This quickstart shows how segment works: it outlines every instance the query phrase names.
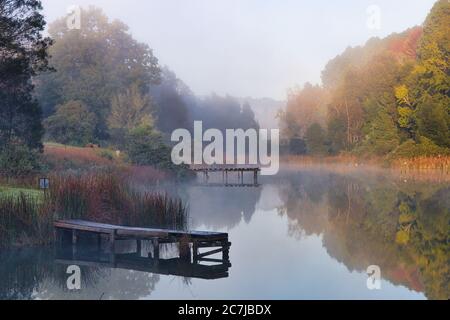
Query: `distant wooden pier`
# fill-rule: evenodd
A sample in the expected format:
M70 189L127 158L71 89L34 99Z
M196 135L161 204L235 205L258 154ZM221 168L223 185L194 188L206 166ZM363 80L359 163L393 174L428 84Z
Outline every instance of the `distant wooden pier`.
M258 175L261 170L261 167L257 165L191 165L190 168L192 171L203 174L203 183L214 186L244 187L255 187L259 186L258 181ZM218 183L209 183L210 173L222 173L222 184ZM252 173L253 183L244 183L244 173ZM237 174L237 180L232 181L229 176L231 174Z
M166 260L160 259L160 244L178 243L180 247L180 259L197 264L202 261L209 262L218 263L225 266L229 266L229 251L231 244L228 240L228 234L219 232L195 231L183 231L163 229L145 228L121 226L87 221L83 220L59 220L54 222L54 226L58 243L62 243L71 244L73 257L75 258L77 254L77 245L79 241L79 237L84 234L90 234L97 238L97 247L100 252L102 246L102 242L106 241L110 256L109 263L115 265L121 261L116 261L117 256L115 250L116 241L123 240L132 240L136 241L136 256L131 260L122 261L122 263L134 263L143 261L140 257L142 241L149 241L153 247L153 252L152 256L146 257L154 264L162 263L170 267L171 263ZM222 253L221 259L211 258L210 255ZM188 270L199 270L199 268L194 267ZM149 270L147 266L143 268ZM199 250L207 250L202 252Z

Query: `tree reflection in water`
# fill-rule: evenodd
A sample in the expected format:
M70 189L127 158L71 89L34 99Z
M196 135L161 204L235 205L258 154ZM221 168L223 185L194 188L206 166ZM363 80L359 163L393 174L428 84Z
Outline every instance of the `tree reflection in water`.
M364 272L369 265L377 264L382 268L384 278L395 284L402 284L415 291L424 292L429 299L446 299L450 298L449 285L449 254L450 188L445 185L435 185L428 183L409 183L394 181L380 177L372 178L326 173L303 172L292 175L279 184L279 194L285 205L280 209L280 214L289 217L289 229L291 234L298 237L314 234L322 235L324 245L331 256L343 263L351 271L355 270Z

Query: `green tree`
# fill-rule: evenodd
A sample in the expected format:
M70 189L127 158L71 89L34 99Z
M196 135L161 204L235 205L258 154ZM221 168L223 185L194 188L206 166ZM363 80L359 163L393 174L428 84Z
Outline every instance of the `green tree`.
M86 105L80 101L70 101L65 104L57 107L56 113L45 120L46 131L49 139L61 143L80 146L83 146L94 141L95 140L94 133L95 131L96 117L94 113L90 112Z
M420 74L419 81L420 86L432 95L438 93L448 97L450 93L450 33L447 31L450 30L450 3L446 0L439 0L434 5L424 24L422 36L417 50L418 58L421 67L416 71Z
M324 129L317 123L313 123L308 129L305 134L305 137L308 153L313 154L319 155L323 155L327 153L326 139L326 135Z
M419 103L417 108L418 126L419 134L428 138L435 142L438 146L450 147L450 119L448 107L441 101L435 99L437 98L426 95L423 102Z
M369 131L361 145L359 149L360 152L364 152L366 154L373 154L382 156L387 154L394 150L398 146L400 141L397 127L391 117L384 110L380 110L377 115L375 119L371 122L371 126Z
M161 168L170 168L172 163L171 160L171 149L164 143L162 135L158 132L149 124L143 124L133 129L128 133L126 147L128 155L132 163L136 165L149 165Z
M111 102L118 93L124 92L134 83L144 95L152 84L160 83L160 70L157 59L148 45L136 41L128 31L128 27L120 21L110 21L99 8L92 7L81 10L81 29L68 30L66 23L66 17L59 19L50 25L49 34L56 40L50 51L52 57L50 62L58 72L40 77L37 82L38 96L44 108L45 116L51 115L55 110L55 105L60 105L72 100L81 101L87 105L90 112L95 113L98 121L96 125L96 138L105 139L108 135L107 119L111 111Z
M341 118L337 118L331 117L328 123L328 140L330 143L330 153L336 154L345 149L345 144L347 131L346 129L345 120Z

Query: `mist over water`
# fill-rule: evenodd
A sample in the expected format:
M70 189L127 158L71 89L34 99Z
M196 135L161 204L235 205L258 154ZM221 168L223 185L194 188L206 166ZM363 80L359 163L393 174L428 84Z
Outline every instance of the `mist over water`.
M231 266L228 277L214 280L206 280L104 267L82 267L82 288L78 291L66 290L66 266L54 262L54 251L50 248L24 249L18 252L2 252L0 261L0 298L51 299L161 299L165 298L208 299L212 298L235 299L347 299L444 299L448 298L448 230L450 187L448 183L410 182L379 174L349 173L337 173L332 171L285 168L275 177L264 177L260 188L232 188L206 187L195 184L171 185L160 187L182 197L189 205L190 230L227 231L232 244L230 252ZM377 265L381 268L382 290L368 290L366 270L369 265Z

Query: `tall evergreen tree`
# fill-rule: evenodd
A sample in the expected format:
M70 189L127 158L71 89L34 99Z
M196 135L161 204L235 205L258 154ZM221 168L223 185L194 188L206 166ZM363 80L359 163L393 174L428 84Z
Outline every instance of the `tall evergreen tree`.
M47 56L47 49L51 44L51 40L42 36L45 24L44 17L39 13L42 8L40 0L1 0L0 5L0 140L2 164L0 170L5 171L14 159L18 161L17 154L26 154L22 148L28 148L31 152L40 151L42 147L41 140L43 132L41 121L41 110L38 103L32 96L33 86L31 79L37 73L48 69Z

